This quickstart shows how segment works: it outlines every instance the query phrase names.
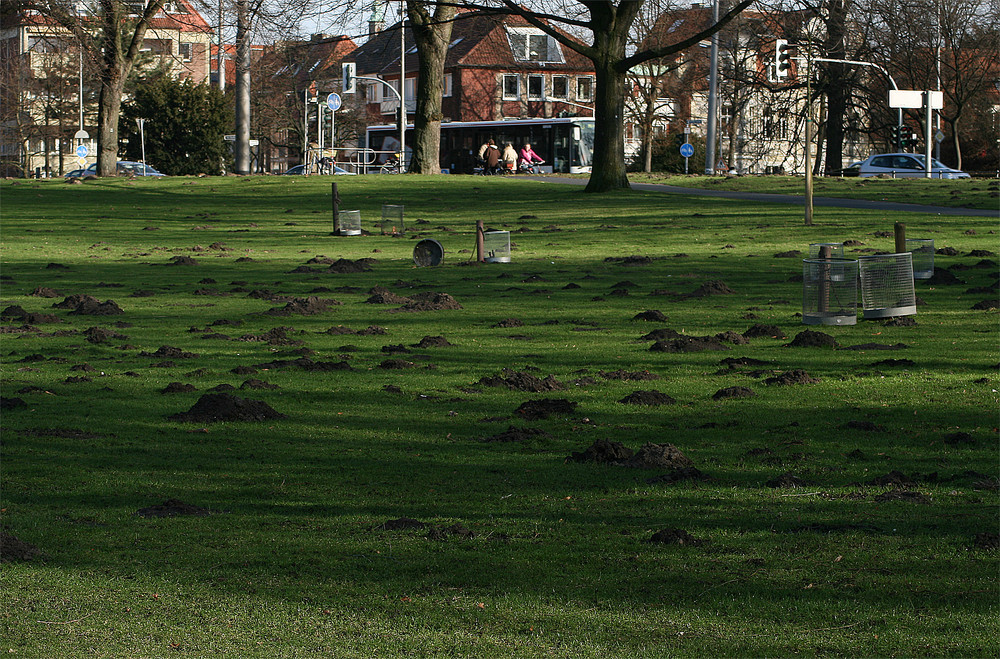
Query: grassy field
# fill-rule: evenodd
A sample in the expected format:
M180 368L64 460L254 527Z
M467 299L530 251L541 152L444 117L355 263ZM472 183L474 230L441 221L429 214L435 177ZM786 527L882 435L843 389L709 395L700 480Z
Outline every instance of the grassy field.
M967 179L952 181L945 180L907 179L888 180L871 178L831 177L815 177L814 182L814 196L822 197L861 199L946 207L997 210L1000 214L1000 181L993 179ZM781 177L775 176L714 177L632 173L629 178L634 182L659 183L675 186L748 192L804 195L804 178L792 176Z
M0 181L3 421L0 508L7 556L14 538L29 545L0 569L0 651L23 657L337 657L996 656L998 649L998 440L997 221L989 218L817 209L814 226L805 227L798 207L648 193L585 194L575 187L496 177L337 177L342 209L361 209L366 236L332 237L330 178L173 178L156 181ZM935 238L940 277L915 284L921 303L912 325L859 320L856 326L808 328L801 323L801 256L810 243L853 241L849 256L892 250L893 222L905 221L911 237ZM601 439L637 451L646 444L674 445L692 468L642 468L567 459ZM683 337L742 334L757 324L772 326L759 338L725 336L718 351L653 352L649 331L673 329ZM181 421L169 417L196 410L205 395L284 416L259 420ZM512 232L512 263L475 265L475 221ZM445 293L462 308L398 312L405 302L375 303L378 299ZM406 236L383 236L374 226L384 204L406 205ZM435 238L446 251L440 267L415 267L411 256L418 238ZM840 348L787 346L806 328L832 337ZM104 306L91 307L53 308L73 295L91 295ZM814 383L765 384L801 369ZM555 410L545 419L518 412L529 401ZM742 387L753 397L714 398L728 387ZM515 389L494 385L505 370ZM635 394L663 405L631 405Z

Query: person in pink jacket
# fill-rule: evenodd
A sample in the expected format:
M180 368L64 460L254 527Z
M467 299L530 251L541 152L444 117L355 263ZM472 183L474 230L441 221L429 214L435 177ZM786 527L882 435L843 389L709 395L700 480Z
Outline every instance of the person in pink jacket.
M520 150L519 157L519 168L523 171L528 171L534 174L534 163L541 164L545 162L540 156L532 150L530 143L525 143L524 147Z

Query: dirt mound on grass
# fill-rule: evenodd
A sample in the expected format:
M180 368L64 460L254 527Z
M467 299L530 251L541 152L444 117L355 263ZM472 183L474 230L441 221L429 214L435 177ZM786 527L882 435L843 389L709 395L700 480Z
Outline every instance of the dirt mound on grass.
M522 320L515 318L508 318L500 321L492 325L491 324L491 328L516 328L524 326L524 322Z
M699 352L708 350L715 351L727 351L731 349L724 345L715 337L683 337L664 341L656 341L649 349L650 351L672 353L684 353Z
M715 400L721 400L735 398L742 398L755 397L757 394L752 390L746 387L738 386L731 386L719 390L711 397Z
M573 414L578 403L563 399L538 399L527 401L521 404L514 412L527 420L536 420L545 419L552 415L568 415Z
M598 376L604 379L610 380L627 381L652 381L662 379L660 375L646 371L628 371L619 369L614 371L599 371Z
M86 340L91 343L96 344L100 344L113 339L118 340L128 340L128 336L109 330L94 326L87 329L83 333Z
M633 320L664 322L668 322L668 317L659 310L646 310L633 316Z
M194 353L184 351L179 348L165 345L158 348L155 352L141 351L138 355L142 357L149 357L165 359L188 359L197 358L201 355Z
M395 293L381 286L375 286L369 292L369 296L364 302L368 304L405 304L412 301L409 297L403 296Z
M657 390L651 390L647 391L635 391L617 402L623 404L653 406L659 406L677 403L672 397Z
M61 302L53 305L54 308L65 309L71 309L70 315L119 315L125 312L112 300L101 302L93 296L81 294L76 294L67 297Z
M785 346L792 347L836 347L839 345L833 336L821 332L810 330L805 330L798 333L794 339Z
M634 452L620 443L602 439L596 441L583 452L574 452L565 460L576 462L594 462L639 469L661 469L674 470L689 467L693 464L681 451L671 444L660 444L648 443L642 446L638 452Z
M492 436L482 438L481 441L486 442L516 442L525 441L535 437L552 438L552 435L540 429L530 428L518 428L512 425L507 428L507 430Z
M977 549L988 550L995 550L1000 549L1000 534L988 532L981 532L976 534L973 540L973 547Z
M701 545L706 541L696 538L683 529L665 528L654 533L647 541L648 543L669 544L674 544L688 546L697 546Z
M398 359L388 359L383 361L378 364L378 368L389 370L400 370L404 369L415 368L416 364L413 362L396 358Z
M735 294L735 291L729 287L726 283L720 280L711 280L703 284L697 289L688 295L688 297L703 297L715 295L728 295Z
M40 549L34 545L23 541L16 537L5 532L0 531L0 562L28 561L32 560L41 553Z
M341 302L331 299L322 299L315 296L311 296L304 298L295 298L287 303L284 307L278 307L270 309L264 313L270 316L313 315L327 311L330 306L343 304Z
M311 372L325 372L345 370L349 371L354 369L345 361L336 362L320 361L315 361L306 357L302 357L294 360L277 360L267 363L257 364L249 370L242 370L238 373L234 368L233 372L242 375L256 374L256 369L273 369L296 368Z
M54 289L45 287L36 287L34 290L27 294L27 296L35 297L54 298L59 297L63 294Z
M203 508L174 499L168 499L162 503L137 510L135 515L146 518L160 518L180 516L207 516L213 513L210 509Z
M190 393L198 390L192 385L179 382L171 382L159 392L163 394L180 393Z
M276 411L263 401L247 399L227 393L204 394L189 411L168 416L169 420L173 421L193 423L204 423L234 421L252 421L256 422L287 418L287 416Z
M681 334L675 330L668 328L663 328L654 330L639 338L642 340L650 340L658 342L681 338Z
M744 337L749 339L756 338L769 338L784 339L788 337L782 329L777 326L757 323L747 329L743 334Z
M419 342L413 345L413 347L424 349L424 348L439 347L453 347L454 345L447 340L444 336L428 336L423 337Z
M340 274L344 274L368 272L372 270L372 265L378 262L372 258L364 258L353 261L349 259L341 258L331 264L328 269L328 272Z
M539 392L563 390L567 387L550 375L545 378L539 378L528 373L505 368L496 376L487 376L480 379L478 384L485 386L498 387L504 387L511 390L527 392Z
M575 462L594 462L612 464L621 464L634 456L634 450L625 447L622 443L603 439L599 439L582 452L574 452L565 460Z
M767 385L786 386L786 385L818 383L820 380L812 377L805 371L801 369L793 369L793 370L765 379L764 382Z
M935 267L932 276L924 281L927 285L931 285L935 286L940 285L955 285L966 283L947 269Z
M447 310L457 310L463 308L451 295L444 293L427 292L415 295L406 303L401 307L389 311L392 312L413 312Z

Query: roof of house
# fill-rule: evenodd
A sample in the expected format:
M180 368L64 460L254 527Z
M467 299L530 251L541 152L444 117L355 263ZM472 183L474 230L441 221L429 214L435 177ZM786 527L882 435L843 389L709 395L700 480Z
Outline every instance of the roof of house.
M564 62L547 62L525 61L514 58L506 27L529 28L529 24L521 17L506 15L488 15L475 12L462 12L455 18L445 68L487 68L511 70L556 70L593 71L593 65L590 60L564 46L560 46ZM346 58L356 62L359 75L394 74L399 72L400 24L396 23L377 34ZM406 56L406 71L416 71L418 64L418 58L411 29L408 23L405 28Z
M348 54L356 50L356 43L345 35L330 37L323 35L314 35L312 40L286 42L266 48L261 59L261 67L275 77L282 77L294 79L296 88L303 88L311 81L337 78L341 76L340 64Z

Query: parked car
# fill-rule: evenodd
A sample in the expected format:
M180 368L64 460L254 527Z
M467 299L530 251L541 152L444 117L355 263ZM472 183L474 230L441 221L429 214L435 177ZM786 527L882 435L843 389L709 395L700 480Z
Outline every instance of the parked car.
M161 177L165 175L149 165L145 165L141 162L127 161L117 161L117 176L128 176ZM81 178L87 176L97 176L97 167L95 162L85 169L73 170L64 175L64 178Z
M281 174L282 175L301 175L306 174L304 165L299 165L291 168ZM352 172L350 172L338 166L334 165L332 174L337 175L356 175Z
M856 161L846 167L839 169L826 171L826 176L854 177L859 176L861 163L860 161Z
M861 162L858 177L872 177L882 175L888 175L898 178L911 177L916 178L925 176L925 158L924 154L893 153L889 154L877 154L870 156ZM970 174L946 166L938 160L931 158L931 178L949 179L970 178Z

